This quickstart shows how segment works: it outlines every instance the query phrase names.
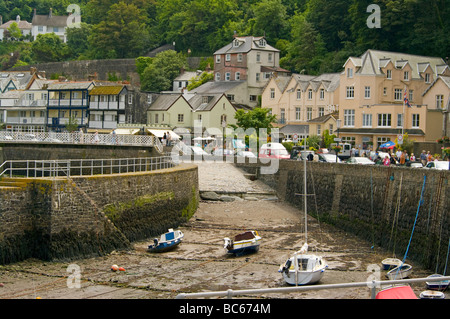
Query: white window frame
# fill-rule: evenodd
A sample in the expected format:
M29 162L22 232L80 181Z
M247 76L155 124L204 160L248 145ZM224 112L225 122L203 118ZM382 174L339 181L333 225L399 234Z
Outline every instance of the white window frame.
M362 122L362 126L365 127L372 127L372 122L373 114L369 113L368 114L364 113L363 112Z
M272 88L270 90L270 99L275 99L275 90L276 89Z
M320 100L324 100L325 96L325 90L324 89L320 89L320 93L319 97L320 95Z
M344 111L344 121L343 126L346 127L354 127L355 125L355 110L353 109L347 109L345 110Z
M296 107L295 110L295 116L297 121L300 121L301 119L301 109L300 107Z
M377 127L391 127L392 123L392 117L391 113L379 113L378 116Z
M371 97L371 87L369 86L365 86L364 97L366 99L370 99Z
M394 88L394 100L397 101L402 101L403 97L403 94L402 89L400 89L396 88L395 90Z
M297 89L297 94L296 99L299 100L301 99L302 94L301 89Z
M412 115L412 128L419 128L420 124L420 114L415 113L413 114Z
M387 69L386 74L387 79L392 79L392 70L388 70Z
M435 102L436 100L436 109L442 109L444 105L444 96L441 94L437 94L436 97Z
M355 94L354 90L354 86L347 86L346 89L346 99L354 99L355 96L354 92Z

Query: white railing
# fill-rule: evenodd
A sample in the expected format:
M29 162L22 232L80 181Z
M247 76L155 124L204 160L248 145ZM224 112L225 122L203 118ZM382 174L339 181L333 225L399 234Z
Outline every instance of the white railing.
M377 289L382 289L383 286L387 287L391 285L405 284L423 282L437 282L450 280L450 276L443 277L432 277L382 281L371 281L351 283L320 285L298 286L274 288L238 290L234 290L230 289L226 291L192 293L182 293L177 295L176 299L197 298L226 297L230 299L234 296L258 294L279 293L285 293L302 292L310 290L336 289L340 289L360 287L367 287L371 292L371 298L375 299Z
M0 141L17 142L40 143L44 142L51 143L91 144L104 145L124 145L147 146L155 146L159 152L163 152L163 146L157 137L149 135L127 135L105 134L96 134L75 132L73 133L43 132L31 132L33 133L22 132L0 131Z
M81 159L59 160L13 160L4 162L0 167L0 177L4 176L8 177L39 178L45 177L72 176L85 176L128 173L135 172L145 172L170 168L176 166L170 156L161 156L159 157L125 158L111 159Z

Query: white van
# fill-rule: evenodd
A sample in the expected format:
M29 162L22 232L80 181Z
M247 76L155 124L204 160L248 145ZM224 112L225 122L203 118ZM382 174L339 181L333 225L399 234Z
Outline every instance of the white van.
M280 143L268 143L263 145L262 145L259 152L259 157L262 158L269 158L286 159L290 159L290 155L284 146Z
M337 145L338 145L342 148L341 149L337 154L340 159L347 159L351 157L351 153L352 145L348 143L343 143L335 144L337 143L334 143L330 144L330 152L331 154L335 154L334 150L333 152L333 147Z

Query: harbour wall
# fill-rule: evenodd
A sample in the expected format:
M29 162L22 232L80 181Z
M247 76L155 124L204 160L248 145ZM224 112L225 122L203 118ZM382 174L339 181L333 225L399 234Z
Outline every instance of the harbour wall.
M450 171L443 171L404 167L386 167L375 165L359 165L307 162L307 193L316 195L308 197L308 213L318 219L320 223L326 223L364 239L377 246L393 252L399 259L403 259L409 245L407 260L412 260L432 270L438 269L442 273L446 263L450 234ZM304 193L303 187L304 166L302 161L280 160L277 172L273 174L261 174L262 163L242 163L236 165L274 188L280 198L303 210L304 205L303 196L297 195Z
M161 155L154 147L148 146L103 145L83 144L60 144L50 143L2 142L0 145L0 164L9 160L53 160L76 159L99 159L122 158L156 157Z
M114 250L129 249L133 241L143 240L166 232L168 228L175 228L188 220L196 211L199 199L197 165L182 164L175 167L156 171L108 175L100 175L84 177L36 179L19 178L15 179L2 179L10 182L10 187L0 187L0 264L9 264L29 258L35 258L43 260L66 260L104 255Z

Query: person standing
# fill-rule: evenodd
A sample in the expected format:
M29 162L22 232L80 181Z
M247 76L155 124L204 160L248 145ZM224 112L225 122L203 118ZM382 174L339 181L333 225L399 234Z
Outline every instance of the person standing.
M399 161L400 165L403 165L401 166L405 165L406 161L406 150L404 150L400 155Z
M424 149L420 155L420 159L422 163L423 166L425 166L427 162L427 155L425 150Z
M383 161L383 165L385 166L389 166L390 164L390 160L388 156L385 156L384 160Z
M99 139L98 130L96 130L94 136L94 143L97 144L99 143Z

